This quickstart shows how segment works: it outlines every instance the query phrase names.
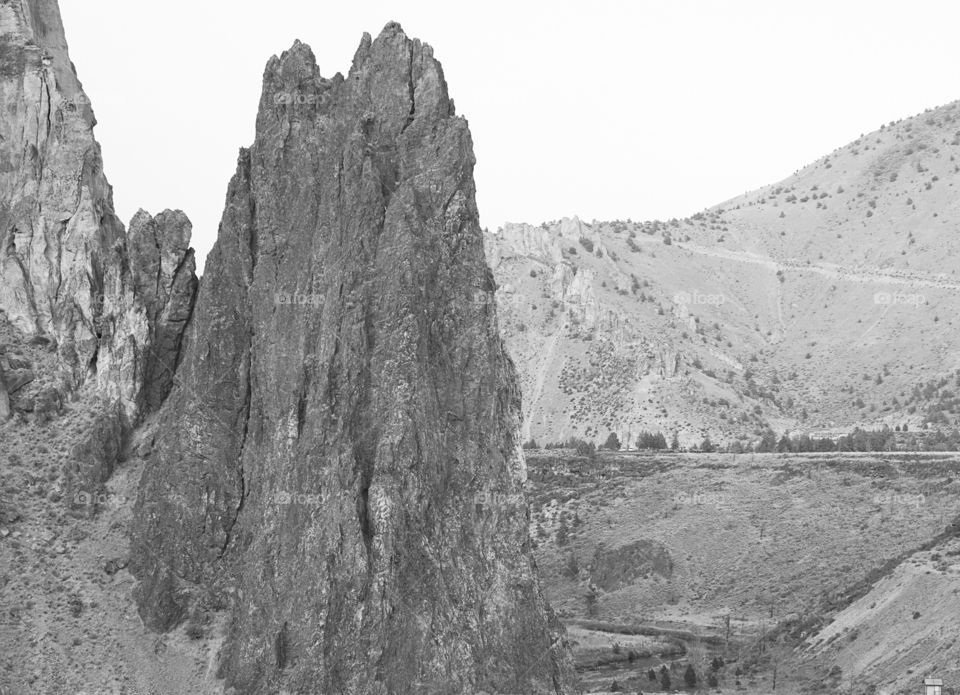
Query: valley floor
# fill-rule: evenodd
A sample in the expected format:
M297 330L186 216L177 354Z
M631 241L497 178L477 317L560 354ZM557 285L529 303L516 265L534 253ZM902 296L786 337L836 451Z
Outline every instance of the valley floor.
M592 459L557 450L528 453L532 533L538 542L537 557L550 602L568 625L586 690L602 693L614 683L627 692L657 692L647 671L667 665L675 688L691 664L701 685L712 676L724 691L771 692L776 665L777 692L866 692L872 686L879 693L913 692L922 676L938 676L960 685L960 664L945 616L956 615L960 573L960 457L950 454L660 454L604 452ZM723 657L725 666L712 668L711 661Z

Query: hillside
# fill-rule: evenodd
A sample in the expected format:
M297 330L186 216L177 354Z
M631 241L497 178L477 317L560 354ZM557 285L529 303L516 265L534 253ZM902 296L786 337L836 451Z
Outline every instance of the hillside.
M685 446L697 444L706 435L720 442L756 439L764 429L837 433L857 425L920 428L932 420L949 427L956 424L960 335L956 323L960 300L960 246L955 231L960 220L960 161L960 110L956 102L866 134L781 181L681 220L586 222L573 218L539 225L509 224L486 237L488 257L498 282L503 332L522 377L526 435L542 442L577 436L603 441L611 430L632 443L641 430L676 432Z

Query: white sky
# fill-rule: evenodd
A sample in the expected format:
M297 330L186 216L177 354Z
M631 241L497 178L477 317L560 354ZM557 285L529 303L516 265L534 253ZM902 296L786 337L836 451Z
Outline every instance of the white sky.
M114 187L116 209L126 224L140 206L155 214L166 207L183 209L194 223L194 244L202 260L214 241L238 147L250 145L266 59L300 39L312 46L323 74L346 73L364 30L376 36L388 20L400 21L407 34L430 43L442 65L459 113L469 118L477 159L476 176L482 224L494 229L506 221L539 222L576 214L585 219L681 217L778 179L881 124L960 98L960 2L880 2L668 0L661 1L427 2L265 0L60 0L71 56L95 109L107 176Z

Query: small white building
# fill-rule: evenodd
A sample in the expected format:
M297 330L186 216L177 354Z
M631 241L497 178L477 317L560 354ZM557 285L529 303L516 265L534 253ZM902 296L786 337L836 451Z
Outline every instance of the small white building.
M942 679L936 678L924 678L924 695L942 695L942 689L943 683Z

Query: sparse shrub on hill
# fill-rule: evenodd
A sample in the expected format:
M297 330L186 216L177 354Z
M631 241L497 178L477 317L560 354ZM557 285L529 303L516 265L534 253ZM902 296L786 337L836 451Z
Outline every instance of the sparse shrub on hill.
M593 241L586 237L582 236L579 238L579 242L587 251L592 253L594 250L594 245Z

